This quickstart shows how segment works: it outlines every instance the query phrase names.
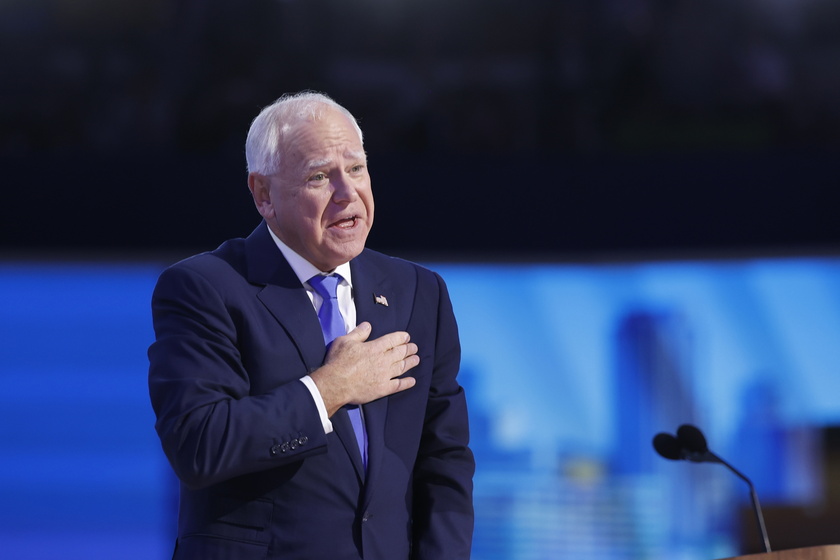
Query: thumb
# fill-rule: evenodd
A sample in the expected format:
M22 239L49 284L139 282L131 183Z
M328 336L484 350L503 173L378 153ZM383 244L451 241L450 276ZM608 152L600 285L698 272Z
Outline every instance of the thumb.
M370 335L372 330L370 323L365 321L358 325L345 336L347 336L356 340L362 342L366 341Z

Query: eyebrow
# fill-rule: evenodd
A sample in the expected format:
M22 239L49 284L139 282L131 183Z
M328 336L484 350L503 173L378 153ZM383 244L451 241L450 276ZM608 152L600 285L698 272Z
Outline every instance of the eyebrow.
M366 160L366 153L362 150L363 151L351 150L347 150L344 154L345 158L353 160Z
M327 166L331 164L333 160L331 159L317 159L309 161L305 168L308 170L311 170Z
M319 168L326 167L333 164L334 160L330 158L325 158L323 159L314 159L309 161L306 167L307 170L313 170ZM348 150L343 154L346 159L353 160L359 160L366 161L366 155L364 151Z

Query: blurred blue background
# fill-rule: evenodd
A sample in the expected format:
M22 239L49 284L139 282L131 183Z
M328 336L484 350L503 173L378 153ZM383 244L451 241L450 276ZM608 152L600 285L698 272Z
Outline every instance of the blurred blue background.
M600 560L686 559L706 560L757 550L746 485L721 466L669 462L657 456L650 443L654 434L690 421L705 430L711 448L753 479L768 514L768 532L776 548L830 543L838 525L837 446L831 435L840 423L840 257L800 257L495 264L428 262L449 284L464 345L461 379L469 394L473 447L477 456L475 560L587 559ZM152 339L148 299L162 265L154 262L67 263L6 262L0 266L0 426L0 548L3 559L164 559L171 553L177 489L155 435L146 386L146 348ZM829 530L817 535L812 529L828 522Z

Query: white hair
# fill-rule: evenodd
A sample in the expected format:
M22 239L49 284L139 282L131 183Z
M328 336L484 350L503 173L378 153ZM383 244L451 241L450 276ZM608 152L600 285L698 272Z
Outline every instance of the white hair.
M248 172L270 175L278 172L281 165L281 156L284 137L291 129L301 121L321 118L325 108L336 108L349 118L359 136L360 141L364 141L362 132L354 116L345 108L326 95L318 92L304 91L299 93L284 95L262 110L252 122L246 140L245 151Z

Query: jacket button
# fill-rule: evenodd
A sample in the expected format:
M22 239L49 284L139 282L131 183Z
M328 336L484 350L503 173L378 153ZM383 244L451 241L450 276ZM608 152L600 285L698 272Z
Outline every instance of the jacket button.
M362 518L363 523L364 522L367 522L372 516L373 515L369 512L365 512Z

